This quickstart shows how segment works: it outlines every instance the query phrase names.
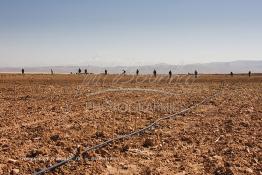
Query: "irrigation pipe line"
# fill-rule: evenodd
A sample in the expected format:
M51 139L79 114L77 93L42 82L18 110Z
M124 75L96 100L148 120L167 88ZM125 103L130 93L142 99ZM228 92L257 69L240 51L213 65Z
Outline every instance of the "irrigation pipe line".
M185 113L198 107L198 106L203 104L208 101L212 98L219 94L221 90L220 88L220 91L219 91L212 95L206 98L200 102L179 112L166 116L161 117L158 119L154 121L154 122L143 128L125 135L121 135L115 138L111 139L99 144L89 148L87 148L81 153L78 152L78 153L73 156L72 156L67 159L50 166L41 170L37 172L33 173L33 175L42 175L49 172L54 170L70 162L70 161L74 161L76 160L82 155L90 151L96 150L106 146L116 141L127 139L135 135L138 135L142 133L147 130L150 130L161 121L165 120L170 119L178 115L184 114Z

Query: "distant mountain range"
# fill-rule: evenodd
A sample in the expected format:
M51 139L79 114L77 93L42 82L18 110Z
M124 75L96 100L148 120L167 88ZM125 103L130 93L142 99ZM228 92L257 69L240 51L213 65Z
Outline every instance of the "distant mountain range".
M216 62L197 64L175 65L171 65L163 63L159 64L152 65L138 66L123 66L103 67L90 65L76 66L62 66L40 67L25 67L25 72L32 73L50 73L51 68L55 73L76 73L80 67L83 73L85 68L90 73L103 73L106 68L109 73L113 74L120 73L125 69L127 73L134 74L137 68L139 69L141 74L151 74L155 68L159 74L166 74L171 69L173 73L182 74L193 73L196 69L199 73L203 73L222 74L231 72L238 73L245 73L249 71L256 73L262 73L262 60L260 61L244 61L222 62ZM5 73L12 73L21 72L21 67L0 67L0 72Z

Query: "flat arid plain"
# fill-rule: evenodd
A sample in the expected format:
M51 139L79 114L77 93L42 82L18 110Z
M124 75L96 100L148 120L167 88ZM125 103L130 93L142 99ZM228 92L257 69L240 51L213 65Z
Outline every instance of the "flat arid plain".
M166 75L159 75L155 77L148 75L74 75L0 74L0 83L0 174L63 174L168 174L172 175L201 174L227 175L240 174L262 174L262 102L262 75L233 75L200 75L196 78L192 75L173 75L171 79ZM40 173L43 169L62 162L63 165ZM146 130L139 130L148 126L155 123ZM93 147L103 142L107 142L97 147Z

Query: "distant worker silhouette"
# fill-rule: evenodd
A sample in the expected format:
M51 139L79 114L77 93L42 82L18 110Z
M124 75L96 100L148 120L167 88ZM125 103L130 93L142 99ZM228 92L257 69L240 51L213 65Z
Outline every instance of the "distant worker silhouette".
M194 75L195 73L195 78L197 78L198 74L197 70L195 70Z
M155 68L153 72L154 77L156 77L157 72L156 72Z
M87 69L83 70L85 71L85 74L87 74Z
M172 76L172 71L170 69L169 74L169 78L173 77Z
M251 71L248 72L249 78L251 75Z
M109 74L108 73L107 69L105 69L105 75Z
M51 70L51 75L53 75L53 73L54 73L52 69Z
M233 77L233 72L230 72L231 77Z
M121 73L125 75L126 74L126 70L122 70L123 72Z
M139 70L137 68L136 73L136 75L139 75Z
M81 73L81 69L79 67L78 72L80 75Z
M26 73L25 72L24 68L22 68L22 74Z

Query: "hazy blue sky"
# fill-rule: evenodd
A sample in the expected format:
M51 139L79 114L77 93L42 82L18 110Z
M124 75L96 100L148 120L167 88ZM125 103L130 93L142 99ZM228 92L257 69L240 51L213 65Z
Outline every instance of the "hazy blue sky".
M262 0L0 0L0 66L28 66L80 64L128 65L158 63L180 64L218 61L227 61L243 59L248 60L258 60L262 58Z

